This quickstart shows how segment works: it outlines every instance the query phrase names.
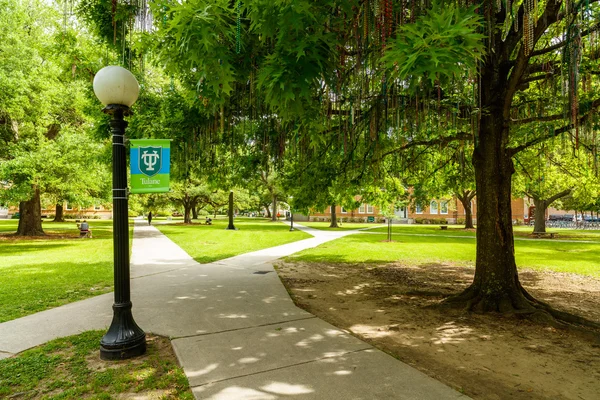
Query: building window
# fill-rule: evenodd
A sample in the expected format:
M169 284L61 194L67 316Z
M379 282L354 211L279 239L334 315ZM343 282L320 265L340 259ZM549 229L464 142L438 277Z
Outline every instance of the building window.
M71 204L67 202L66 205L65 209L69 211L74 209L72 207L72 205Z
M101 206L99 205L94 205L94 209L95 211L99 211L101 210Z
M341 212L342 214L346 214L347 212L347 210L343 207L341 207Z
M440 204L440 214L448 214L448 202L446 201L441 201Z
M369 214L373 214L374 212L374 207L372 205L368 205L366 206L367 210L368 215Z
M416 204L416 214L422 214L423 212L422 208L420 204Z
M365 205L363 204L362 203L359 207L358 211L360 214L364 214L365 212Z
M430 214L438 214L438 205L437 201L431 201L430 204Z

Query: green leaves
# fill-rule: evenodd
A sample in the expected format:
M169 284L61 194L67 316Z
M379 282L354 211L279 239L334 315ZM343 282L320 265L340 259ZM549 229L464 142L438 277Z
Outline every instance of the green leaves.
M412 86L420 83L429 80L432 86L438 81L443 84L449 81L456 75L461 75L465 69L475 70L478 61L482 60L485 54L485 48L483 43L484 35L478 32L483 24L482 18L474 12L474 7L466 9L460 7L453 3L444 4L443 0L436 0L427 14L417 19L414 24L401 25L396 32L396 39L389 45L383 58L384 63L393 76L408 82Z

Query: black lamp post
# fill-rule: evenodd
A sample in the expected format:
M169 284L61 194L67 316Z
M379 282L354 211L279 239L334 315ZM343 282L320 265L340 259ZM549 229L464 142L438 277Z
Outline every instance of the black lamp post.
M129 243L126 153L124 132L127 124L123 117L131 114L129 107L136 101L139 93L139 85L134 76L126 69L116 66L108 66L99 71L94 78L94 91L99 100L106 106L102 111L112 116L110 124L112 134L113 206L114 280L114 291L113 320L107 332L101 340L100 357L105 360L125 359L144 354L146 350L146 339L145 332L135 323L132 313L132 303L130 299L130 280Z
M293 222L294 222L293 217L293 208L292 204L293 200L293 196L290 196L291 201L290 202L290 218L291 224L290 231L294 231Z

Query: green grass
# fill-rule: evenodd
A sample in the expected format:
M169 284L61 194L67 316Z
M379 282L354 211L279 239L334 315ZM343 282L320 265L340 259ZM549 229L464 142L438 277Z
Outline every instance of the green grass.
M35 398L56 399L79 399L83 398L104 399L116 398L118 394L136 394L140 396L164 393L163 399L193 399L188 382L181 368L177 366L173 353L160 352L157 339L149 340L147 355L132 360L104 362L99 360L98 344L105 331L89 331L79 335L58 339L36 348L24 352L15 357L0 360L0 398L31 399Z
M113 286L113 264L112 221L100 220L89 221L93 234L93 239L78 239L79 234L75 222L57 223L46 221L42 225L49 237L32 239L14 238L6 234L16 231L18 220L0 221L0 252L2 256L0 266L0 322L6 321L93 296L111 291Z
M339 228L329 228L330 222L316 222L298 221L297 223L304 226L313 228L321 230L341 230L339 231L348 230L361 229L370 228L374 228L382 224L370 223L342 223Z
M447 229L442 231L439 225L405 224L400 225L392 225L393 234L406 235L410 234L427 235L458 236L475 237L476 233L473 231L468 231L464 230L462 225L446 225ZM547 232L551 232L558 233L558 239L563 240L575 240L596 241L600 242L600 230L578 230L559 228L547 228ZM514 226L513 230L516 238L530 238L533 231L533 226ZM387 227L380 227L369 230L371 232L387 233Z
M312 237L308 234L297 230L290 232L287 225L276 222L271 222L265 219L245 218L235 218L234 225L240 230L234 231L225 229L228 225L228 219L219 219L213 220L213 225L202 225L198 223L190 225L177 224L155 225L159 230L166 235L197 261L201 263L207 263L249 252L293 242Z
M384 234L361 234L348 236L296 254L286 258L290 261L327 262L340 263L383 263L399 261L405 261L410 263L453 262L466 265L474 265L476 248L474 239L442 236L447 232L438 230L440 236L393 235L393 243L383 242L388 237ZM593 243L561 242L550 240L519 240L515 242L516 264L521 268L574 273L591 276L600 277L600 244Z

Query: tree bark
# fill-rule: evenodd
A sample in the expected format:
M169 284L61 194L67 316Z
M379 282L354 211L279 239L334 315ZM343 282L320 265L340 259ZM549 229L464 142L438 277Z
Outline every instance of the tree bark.
M41 214L41 209L40 192L38 188L34 188L34 193L32 198L27 201L20 202L19 207L20 216L16 235L23 236L41 236L45 235L42 227Z
M229 222L228 227L225 229L230 230L236 230L235 226L234 225L234 195L233 191L230 191L229 198L228 212Z
M198 219L198 214L197 205L193 205L191 209L192 215L192 219Z
M184 223L189 224L193 223L192 222L191 217L191 210L192 208L190 204L186 203L184 203Z
M267 213L266 217L268 218L271 218L272 216L268 203L265 208L266 210L266 215Z
M456 195L459 200L463 206L465 213L465 229L474 229L473 219L472 214L472 209L471 202L475 194L475 191L462 191L464 192Z
M272 210L273 210L271 218L272 221L276 221L278 220L277 215L277 196L274 194L272 198Z
M533 232L537 232L542 233L546 232L546 220L545 220L547 208L555 201L570 194L571 189L567 189L550 197L546 199L541 199L534 196L533 198L535 207L534 216L535 221L534 224L534 228Z
M57 203L56 205L55 216L53 222L64 222L64 208L62 203Z
M331 208L331 222L329 227L332 228L337 228L339 227L337 221L336 209L336 205L332 203Z
M534 227L533 232L537 232L542 233L546 232L546 224L545 215L547 207L545 200L533 198L535 207L534 214Z

